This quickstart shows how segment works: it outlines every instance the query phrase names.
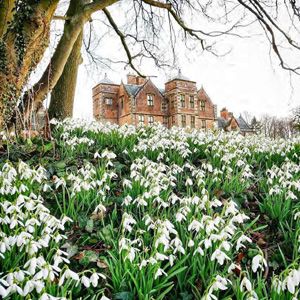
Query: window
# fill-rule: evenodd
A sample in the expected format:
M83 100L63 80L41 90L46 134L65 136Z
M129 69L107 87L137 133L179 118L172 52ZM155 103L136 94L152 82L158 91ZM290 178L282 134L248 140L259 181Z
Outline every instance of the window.
M144 115L138 115L138 122L140 125L144 124Z
M108 105L112 105L113 103L113 99L111 98L105 98L105 104Z
M153 95L151 94L147 94L147 105L149 106L153 106L154 104Z
M120 99L120 103L121 109L124 109L124 99L123 95Z
M154 121L154 117L152 116L148 116L148 125L151 126L153 125Z
M185 96L184 95L180 95L180 103L182 108L186 107L185 106Z
M191 128L195 128L195 116L191 116Z
M162 111L166 111L167 109L167 102L166 101L162 101L162 105L161 108L162 106Z
M201 123L202 127L201 125L202 129L206 129L206 120L202 120Z
M186 127L186 116L185 115L181 115L181 121L182 127Z
M172 116L172 125L175 125L175 116Z
M173 96L171 99L171 107L173 110L175 106L174 103L175 101Z
M167 127L168 127L168 117L167 116L163 116L163 125Z
M190 108L194 108L194 96L190 96Z
M201 111L205 111L205 102L206 101L202 100L200 102L200 109Z

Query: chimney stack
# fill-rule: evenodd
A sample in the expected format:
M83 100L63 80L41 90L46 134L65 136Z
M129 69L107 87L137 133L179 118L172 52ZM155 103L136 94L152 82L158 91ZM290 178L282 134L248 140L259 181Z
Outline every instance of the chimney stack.
M127 74L127 84L139 85L143 85L147 80L148 79L137 75L129 74Z
M223 119L228 120L230 115L228 114L230 114L225 106L220 112L220 115Z

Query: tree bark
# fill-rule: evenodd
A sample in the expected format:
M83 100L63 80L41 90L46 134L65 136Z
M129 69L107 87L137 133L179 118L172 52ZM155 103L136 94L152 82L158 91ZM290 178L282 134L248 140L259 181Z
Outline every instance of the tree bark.
M60 78L54 88L51 94L51 98L50 105L48 111L50 119L55 118L61 120L68 117L72 117L73 113L73 107L76 87L77 81L78 68L82 61L81 50L83 35L83 31L81 31L74 45L71 53L65 66L62 74Z
M29 5L32 9L29 14L25 15L25 21L19 18L24 16L19 12L13 16L13 22L18 21L18 24L22 24L22 40L18 39L21 35L9 26L2 39L0 35L0 131L12 126L17 107L24 120L28 120L30 113L40 107L42 102L50 91L54 88L60 77L63 72L66 63L74 45L84 25L89 19L92 13L102 9L120 0L95 0L85 5L82 10L65 23L63 36L60 40L48 66L38 82L29 90L25 94L23 103L18 106L18 101L30 75L40 61L48 45L49 39L50 24L57 6L59 0L42 0L38 1L31 1L13 2L23 5ZM19 45L21 43L21 54Z
M56 118L61 120L67 117L72 117L73 111L73 105L74 99L77 80L78 68L82 61L81 52L82 43L83 35L83 24L81 30L72 48L72 50L64 67L61 75L54 88L51 93L51 98L49 110L49 118ZM71 0L68 10L66 14L67 19L71 19L83 10L86 0ZM69 25L67 20L64 27L66 27Z
M42 58L45 50L48 46L50 35L50 23L57 6L59 0L48 0L21 2L6 0L1 4L2 12L0 15L1 30L0 41L0 130L6 129L8 123L11 119L15 111L16 105L31 72L35 68ZM14 5L18 9L17 13L13 13Z

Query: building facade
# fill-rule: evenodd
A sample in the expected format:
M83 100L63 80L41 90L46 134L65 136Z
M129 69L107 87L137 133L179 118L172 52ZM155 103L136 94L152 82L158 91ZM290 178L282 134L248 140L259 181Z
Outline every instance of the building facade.
M233 113L228 111L225 107L220 111L220 117L217 118L217 124L219 129L228 132L233 131L237 131L241 133L243 135L251 135L256 133L255 128L247 123L241 114L238 118L234 117Z
M151 125L155 122L161 123L168 128L174 126L196 128L209 129L213 128L216 120L216 107L211 100L203 88L197 91L196 82L189 79L182 75L180 71L177 76L165 83L165 90L158 89L150 79L134 75L127 75L127 83L115 84L105 76L93 89L93 114L95 119L101 121L107 121L121 125L126 124L140 125L138 124Z

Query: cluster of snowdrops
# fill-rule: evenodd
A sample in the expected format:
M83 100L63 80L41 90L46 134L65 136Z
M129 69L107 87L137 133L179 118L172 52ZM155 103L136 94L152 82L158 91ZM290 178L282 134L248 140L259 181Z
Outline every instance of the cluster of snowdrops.
M212 132L175 128L168 130L159 124L149 127L120 126L71 119L56 123L48 153L39 155L40 159L25 161L9 158L2 162L0 168L0 296L5 299L205 299L300 299L300 137L289 140L273 140L257 135L243 137L237 133ZM76 230L93 238L87 248L82 248L82 238L71 238ZM89 258L83 267L77 261L84 256ZM7 148L14 141L6 137Z

